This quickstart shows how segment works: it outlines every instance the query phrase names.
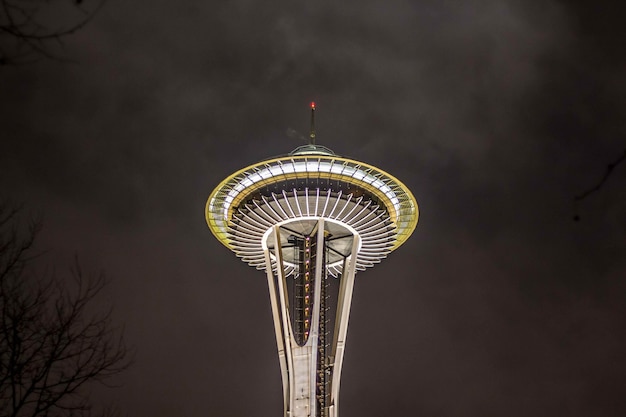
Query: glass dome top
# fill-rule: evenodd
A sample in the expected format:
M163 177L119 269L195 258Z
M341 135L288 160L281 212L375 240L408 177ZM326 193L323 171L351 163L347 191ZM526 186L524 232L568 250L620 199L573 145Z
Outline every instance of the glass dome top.
M303 145L298 147L288 154L291 156L306 155L317 155L338 156L338 155L328 148L324 146L313 144Z

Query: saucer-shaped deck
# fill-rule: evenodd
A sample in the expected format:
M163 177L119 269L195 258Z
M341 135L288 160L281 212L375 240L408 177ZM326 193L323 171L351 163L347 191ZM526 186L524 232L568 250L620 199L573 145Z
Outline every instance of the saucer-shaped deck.
M367 164L334 155L329 149L308 144L287 156L263 161L240 170L222 181L211 194L206 204L206 220L215 237L249 265L265 270L264 246L272 249L270 228L280 223L284 241L288 241L290 236L305 236L313 231L317 219L326 219L328 257L326 264L330 274L335 276L341 273L343 258L349 254L354 234L359 234L361 245L357 257L357 270L363 270L379 262L408 239L418 222L418 206L412 194L404 184L385 172ZM288 259L289 246L282 249ZM287 273L294 271L287 263Z

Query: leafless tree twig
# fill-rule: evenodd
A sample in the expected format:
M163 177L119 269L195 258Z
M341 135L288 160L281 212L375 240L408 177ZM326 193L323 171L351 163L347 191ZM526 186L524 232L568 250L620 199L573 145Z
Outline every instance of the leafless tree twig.
M626 160L626 150L624 150L623 154L613 162L607 165L607 168L604 175L597 184L580 194L575 197L575 201L579 201L584 199L601 188L613 172L616 167L621 163Z
M0 204L0 417L22 417L91 416L95 410L85 387L94 382L107 383L130 365L129 352L120 333L112 325L110 310L94 314L94 303L106 284L104 276L87 277L76 260L69 281L59 279L53 274L42 274L34 270L32 263L36 254L34 245L42 224L33 221L23 228L19 220L20 210Z
M42 57L61 60L61 56L53 52L53 47L61 46L64 38L75 33L81 29L93 19L104 3L104 0L94 0L90 1L78 0L0 0L0 65L18 65L31 63Z

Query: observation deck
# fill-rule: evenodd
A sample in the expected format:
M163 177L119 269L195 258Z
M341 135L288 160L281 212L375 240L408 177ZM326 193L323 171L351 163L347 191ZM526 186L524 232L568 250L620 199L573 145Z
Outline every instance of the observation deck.
M357 270L364 270L379 262L406 241L415 229L418 219L418 204L409 189L393 176L368 164L339 156L326 147L315 145L304 145L285 156L269 159L249 166L229 176L216 187L209 197L206 207L206 219L210 229L217 239L251 266L261 270L265 268L263 249L267 231L275 224L284 224L300 219L292 225L299 229L306 229L307 219L326 218L334 224L340 224L361 236L361 247L357 256ZM336 276L341 273L342 266L339 259L328 264L330 274ZM344 242L336 241L333 245L338 252L345 254Z

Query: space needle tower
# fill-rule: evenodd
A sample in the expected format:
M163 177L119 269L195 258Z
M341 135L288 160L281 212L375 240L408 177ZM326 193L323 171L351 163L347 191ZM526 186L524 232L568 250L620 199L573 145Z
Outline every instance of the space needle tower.
M284 403L284 417L338 417L338 404L340 381L355 274L375 265L406 241L415 229L418 219L418 207L415 199L407 187L391 175L371 165L337 155L328 148L316 144L314 122L315 106L312 102L310 141L287 155L261 161L240 170L229 176L214 189L206 204L206 218L209 228L217 239L250 266L266 271L281 373Z

